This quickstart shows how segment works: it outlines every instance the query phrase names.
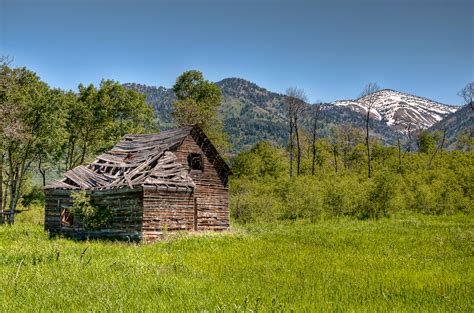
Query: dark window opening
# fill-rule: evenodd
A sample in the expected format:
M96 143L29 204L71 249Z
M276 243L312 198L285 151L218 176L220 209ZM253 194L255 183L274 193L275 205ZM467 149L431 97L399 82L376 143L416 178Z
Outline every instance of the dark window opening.
M61 221L61 225L70 226L74 225L73 224L73 215L69 210L65 208L61 208L60 215Z
M190 169L193 170L198 170L203 171L204 169L204 161L202 155L197 153L190 153L188 156L188 164Z

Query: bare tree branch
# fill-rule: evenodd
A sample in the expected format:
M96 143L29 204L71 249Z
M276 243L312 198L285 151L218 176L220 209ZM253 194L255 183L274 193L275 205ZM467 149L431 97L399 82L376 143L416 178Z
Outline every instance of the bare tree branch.
M300 120L306 104L307 98L304 90L293 87L287 90L286 95L285 101L287 105L288 110L289 126L289 133L290 167L290 177L292 176L293 150L293 130L296 137L297 151L297 175L301 174L301 154L302 156L300 137L299 128L300 124Z
M365 104L367 109L366 118L366 145L368 165L368 177L370 178L372 175L371 152L369 133L370 129L369 128L370 113L372 109L376 102L377 98L376 92L380 90L380 89L376 83L368 83L365 87L362 93L360 101Z

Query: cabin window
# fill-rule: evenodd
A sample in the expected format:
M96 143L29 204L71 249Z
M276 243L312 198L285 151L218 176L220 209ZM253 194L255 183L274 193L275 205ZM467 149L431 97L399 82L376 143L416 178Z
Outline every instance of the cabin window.
M72 226L73 224L73 215L68 208L61 208L60 212L61 224L61 225L66 226Z
M190 169L192 170L196 170L203 171L204 169L204 162L203 157L201 154L197 153L190 153L188 156L188 164Z

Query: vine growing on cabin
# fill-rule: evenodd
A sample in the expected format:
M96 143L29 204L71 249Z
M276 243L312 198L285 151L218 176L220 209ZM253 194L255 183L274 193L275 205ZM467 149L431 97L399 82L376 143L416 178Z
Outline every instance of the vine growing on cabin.
M91 200L91 197L84 191L78 191L71 194L73 200L73 204L70 210L72 214L80 219L84 228L88 230L96 230L111 227L112 223L112 209L108 206L99 205Z

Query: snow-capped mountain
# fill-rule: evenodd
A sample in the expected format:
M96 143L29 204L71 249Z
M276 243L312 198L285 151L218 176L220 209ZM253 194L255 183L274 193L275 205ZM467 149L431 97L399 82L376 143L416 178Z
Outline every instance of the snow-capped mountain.
M394 129L404 132L410 127L412 129L423 129L428 128L441 120L449 114L458 110L458 107L444 104L421 97L400 92L388 89L384 89L377 92L372 95L375 99L371 111L371 117L384 122L389 126ZM368 95L355 100L338 100L333 103L337 106L346 106L357 112L365 114L367 111L367 105Z

